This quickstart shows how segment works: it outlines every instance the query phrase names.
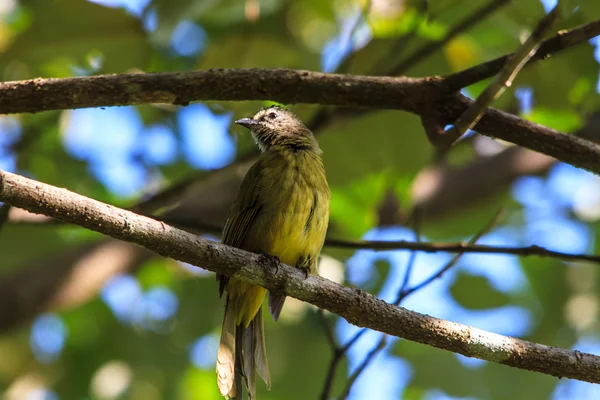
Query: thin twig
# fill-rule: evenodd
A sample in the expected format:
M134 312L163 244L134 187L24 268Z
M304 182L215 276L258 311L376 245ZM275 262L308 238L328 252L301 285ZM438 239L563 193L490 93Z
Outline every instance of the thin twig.
M600 35L600 20L596 20L567 30L561 30L554 36L544 41L536 52L534 56L530 58L527 64L528 65L536 61L545 59L555 54L579 44L583 43L596 36ZM456 91L496 75L515 53L511 53L452 74L445 77L443 84L450 91Z
M456 264L464 253L464 252L457 254L445 265L438 271L422 282L410 288L403 291L400 298L405 299L409 295L419 290L433 282L435 280L439 278ZM504 214L504 210L500 209L488 223L467 242L468 245L473 245L484 235L496 226L502 218Z
M338 349L333 351L333 353L327 372L323 388L319 397L320 400L329 400L329 396L335 375L336 367L342 357L342 352Z
M384 349L387 343L387 335L382 333L382 336L378 343L369 352L365 358L361 363L350 376L343 391L339 398L341 400L347 399L354 384L358 378L379 353Z
M398 292L397 298L394 304L399 305L402 299L401 295L408 286L414 265L415 265L417 256L417 251L412 251L406 267L402 283L400 288ZM421 243L421 224L420 213L418 207L415 207L412 214L413 228L415 235L415 239L417 243Z
M513 255L523 257L535 256L559 259L565 261L585 261L600 263L600 255L588 254L583 253L577 254L551 250L537 245L519 246L512 246L469 244L465 242L446 243L442 242L427 242L405 241L358 240L346 239L327 238L324 245L327 247L358 250L360 249L382 251L401 250L420 251L428 253L442 252L457 253L493 254ZM147 215L153 219L164 222L182 229L217 234L222 233L222 227L215 225L198 221L191 221L186 218ZM14 224L52 226L65 222L49 218L15 221Z
M328 400L335 375L336 367L343 354L341 349L337 343L333 332L329 323L326 318L325 313L322 309L318 309L318 314L326 337L332 351L332 355L322 389L319 399L324 400Z
M327 239L325 245L329 247L352 249L368 249L381 251L398 250L416 250L431 253L437 252L495 254L515 255L521 257L536 256L554 258L572 261L588 261L600 263L600 255L584 254L574 254L551 250L545 248L537 245L523 246L499 246L475 244L471 245L463 242L457 243L421 243L406 241L369 241L353 240Z
M451 268L455 265L462 255L462 253L456 255L436 273L418 285L410 289L407 289L408 282L412 271L412 265L416 258L411 258L407 267L403 281L396 300L394 303L397 306L409 295L423 288L440 277ZM369 352L363 361L350 376L342 393L339 399L346 399L351 391L353 385L362 373L380 352L384 350L387 343L388 335L383 334L378 342ZM479 232L477 232L469 242L473 244L498 224L503 214L502 208L493 217ZM420 238L419 231L416 228L417 242ZM418 254L414 250L411 255ZM364 327L361 332L367 330Z
M379 352L380 352L384 349L387 342L387 335L383 334L380 340L368 354L362 362L349 377L339 399L346 399L351 391L354 384L358 378ZM396 300L393 304L397 306L400 304L403 299L404 293L408 285L417 256L417 251L412 251L405 270L402 283L398 291ZM418 208L414 208L412 214L413 228L416 242L420 242L421 238L420 227L420 214ZM363 328L354 338L356 340L351 340L345 347L350 347L361 336L367 331L367 328Z
M452 243L436 242L404 241L361 240L326 238L324 246L328 247L358 250L362 249L367 250L387 251L394 250L403 250L420 251L430 253L440 252L459 253L494 254L515 255L521 257L535 256L553 258L568 261L586 261L600 263L600 255L587 254L583 253L577 254L551 250L537 245L519 246L484 245L465 242ZM219 234L223 227L192 221L186 218L152 216L152 218L168 223L181 228L207 232Z
M341 347L337 345L330 329L329 325L322 315L321 310L322 321L325 331L327 337L332 349L332 358L330 362L321 394L320 399L325 400L329 398L330 393L333 380L340 362L344 359L347 352L369 329L363 328L358 332ZM416 252L412 252L405 270L404 280L399 293L407 286L412 269L416 259ZM417 241L420 241L420 220L418 208L414 208L412 215L413 229ZM351 387L360 374L355 371L348 380L345 391L349 391ZM398 300L394 305L400 304Z
M318 312L319 318L322 324L325 334L326 337L331 347L334 351L339 350L339 346L337 345L333 331L325 315L325 313L322 309L318 309Z
M454 144L460 139L466 131L474 127L481 118L486 108L506 90L512 83L520 71L536 52L545 36L559 19L561 14L558 3L552 11L545 16L538 24L534 31L513 56L509 58L505 65L499 73L496 78L477 98L473 103L455 122L452 129L447 133L455 138Z

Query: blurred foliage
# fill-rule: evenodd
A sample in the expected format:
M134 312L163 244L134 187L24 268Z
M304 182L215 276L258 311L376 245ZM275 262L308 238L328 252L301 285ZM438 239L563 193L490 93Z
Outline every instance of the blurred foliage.
M403 1L399 0L327 1L245 0L153 0L145 1L24 0L0 2L0 76L6 80L145 71L172 71L235 67L276 67L381 74L394 69L429 42L442 40L457 24L490 0ZM137 281L111 303L106 287L96 296L93 271L117 265L117 259L103 258L91 267L73 262L72 273L60 280L57 295L74 285L76 291L91 292L90 300L74 307L66 307L58 314L68 334L55 359L42 360L30 340L34 327L27 318L0 336L0 391L9 399L25 398L26 390L45 387L61 399L218 399L211 354L221 325L222 309L212 274L203 274L169 260L153 258L117 271L135 276ZM178 107L146 105L133 108L142 126L130 145L117 139L105 152L123 154L123 160L78 155L69 141L102 131L102 122L67 133L72 111L3 117L0 129L9 138L5 124L17 123L19 133L13 141L0 139L1 166L109 203L129 207L187 179L210 179L214 171L197 171L186 152L193 146L210 145L210 131L199 144L183 129ZM402 217L410 214L415 178L437 159L416 115L378 110L335 119L317 132L332 189L331 222L335 237L360 238L378 224L382 199L390 190L397 196ZM522 337L548 345L570 348L585 336L598 340L597 291L600 274L586 272L585 266L543 258L522 258L515 264L525 283L503 291L486 273L476 273L459 263L455 272L441 278L448 286L448 301L466 311L481 312L513 305L526 310L530 319ZM592 45L585 43L525 69L495 106L556 129L572 132L584 125L589 114L600 108L597 90L598 66ZM489 363L465 364L454 354L398 339L389 349L389 356L406 360L412 369L402 396L407 399L423 399L440 390L453 397L531 399L548 398L558 385L554 378ZM332 353L314 309L290 300L277 325L266 317L267 346L273 382L272 392L259 383L259 399L311 399L319 396ZM52 311L52 295L30 305L45 281L37 269L65 271L62 255L74 253L85 243L100 241L99 235L50 223L45 225L7 224L0 235L0 282L22 272L26 279L15 280L14 308L30 306L38 313ZM480 229L500 205L508 205L510 217L502 223L512 244L537 242L530 225L560 210L567 220L585 227L580 251L595 251L598 238L598 214L579 214L575 206L552 199L539 210L518 198L511 186L513 175L503 188L475 204L447 211L442 218L424 218L421 230L427 238L446 241L462 240ZM446 75L513 51L545 12L540 1L510 1L480 23L454 37L431 54L407 66L401 73L414 76ZM377 294L385 288L397 271L386 259L371 264L371 281L345 280ZM448 168L469 165L489 157L472 139L454 149L444 162ZM600 2L593 0L576 1L559 28L571 28L600 15ZM206 102L208 109L220 118L249 115L264 102ZM151 162L153 151L167 144L150 140L156 126L173 133L176 157ZM115 164L132 166L142 171L132 192L118 191L109 183L121 175ZM251 138L235 126L227 131L238 157L255 151ZM176 313L163 318L151 317L166 312L163 304L143 301L163 289L176 296ZM114 311L128 299L143 310L127 318ZM340 393L349 370L343 362L333 384L333 394ZM297 105L291 108L306 122L314 115L317 106ZM516 100L515 89L525 89L533 95L529 111ZM501 276L504 264L496 265L493 259L479 258L480 266ZM214 345L198 346L201 362L192 362L191 350L201 337ZM354 253L337 249L323 250L343 262ZM530 198L548 197L550 179L542 178L548 192L531 191ZM465 90L474 96L486 86L481 82ZM599 181L588 179L589 188L600 187ZM198 122L198 135L210 128ZM592 308L581 315L569 311ZM126 132L117 131L114 136L124 138Z

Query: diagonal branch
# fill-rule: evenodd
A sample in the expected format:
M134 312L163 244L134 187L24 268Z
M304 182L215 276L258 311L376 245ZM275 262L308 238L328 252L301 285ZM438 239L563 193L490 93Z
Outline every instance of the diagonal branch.
M590 354L556 348L495 334L453 322L443 320L407 310L385 302L361 290L346 287L316 276L305 278L303 273L295 268L282 265L277 274L273 274L263 257L242 250L207 240L152 219L55 187L0 170L0 201L34 212L60 219L123 240L138 244L163 256L172 258L244 280L307 302L343 317L350 323L464 355L550 375L600 383L600 357Z
M393 304L397 306L401 304L404 299L416 291L420 290L442 276L446 272L456 264L464 253L460 253L456 255L439 270L421 283L411 288L408 285L417 253L413 251L407 265L402 283L398 291L397 298ZM353 385L360 376L378 354L384 350L388 339L388 335L383 334L378 342L369 352L365 358L352 374L351 374L339 399L344 399L348 398ZM503 214L502 208L496 213L492 219L469 240L468 244L475 244L480 238L491 230L500 220ZM415 226L415 231L418 243L420 238L418 221ZM366 329L364 329L355 336L359 336Z
M543 60L554 54L583 43L596 36L600 35L600 19L568 30L561 30L553 37L543 41L539 49L526 65L534 61ZM513 55L512 53L444 77L441 86L445 92L456 92L465 87L496 75ZM462 30L466 30L473 26L469 22L474 17L485 18L489 13L482 15L480 11L493 11L498 8L491 9L487 7L495 7L495 1L479 10L474 14L458 24L442 41L433 42L418 50L405 61L388 71L383 75L395 75L402 74L421 60L436 50L436 46L442 45ZM354 117L365 114L370 110L366 109L361 110L340 108L333 110L321 108L315 115L308 125L311 130L318 130L328 123L333 117ZM375 67L369 75L380 75L381 68ZM419 54L418 58L413 56Z
M579 44L583 43L596 36L600 35L600 19L571 29L559 31L556 35L542 42L541 46L527 64L537 61L546 59L555 54ZM444 78L444 85L448 90L455 91L496 75L502 68L513 54L508 54L456 73L449 75Z
M560 17L560 9L558 5L543 18L526 41L520 46L519 50L508 59L494 81L490 83L471 105L454 123L452 129L444 134L453 137L454 144L462 137L467 130L473 128L481 118L486 108L505 91L505 89L511 86L513 81L520 71L536 52L539 47L544 36L549 32L552 27Z

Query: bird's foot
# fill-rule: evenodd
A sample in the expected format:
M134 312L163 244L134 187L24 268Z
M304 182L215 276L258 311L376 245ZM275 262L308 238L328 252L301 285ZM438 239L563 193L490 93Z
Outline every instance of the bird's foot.
M305 278L303 279L307 279L309 277L310 273L310 268L305 266L300 266L296 267L299 268L301 272L303 272L305 274Z
M262 257L264 262L268 264L269 266L273 271L273 275L277 274L279 270L279 267L281 264L279 257L266 253L262 253L261 256Z

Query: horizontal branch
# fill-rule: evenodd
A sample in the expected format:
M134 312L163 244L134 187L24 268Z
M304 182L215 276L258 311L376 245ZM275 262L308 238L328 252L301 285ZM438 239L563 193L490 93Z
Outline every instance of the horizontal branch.
M97 107L134 105L156 103L187 105L192 101L209 100L239 101L244 100L273 100L285 103L310 103L351 107L364 107L399 109L414 112L418 111L419 105L438 92L435 84L440 78L378 77L332 74L303 70L281 69L258 69L213 69L202 71L171 73L139 73L66 78L39 78L31 80L0 83L0 114Z
M106 75L58 79L41 79L0 83L0 113L32 112L76 108L161 103L185 104L198 100L274 100L286 103L314 103L350 107L366 107L404 110L430 119L434 118L442 126L454 122L473 102L460 94L449 93L443 89L441 77L421 78L356 76L285 69L212 69L207 71L170 73ZM489 108L475 128L479 133L511 142L548 155L566 163L600 174L600 146L585 140L562 133L522 119L510 114Z
M230 276L235 276L245 281L262 286L272 291L278 291L339 315L352 324L454 352L467 356L560 377L566 377L600 384L600 357L590 354L551 347L488 332L460 324L428 316L389 304L362 290L343 286L313 275L305 279L303 272L283 264L275 275L264 257L208 240L169 226L164 223L55 187L0 170L0 201L37 213L43 214L68 222L123 240L135 243L159 254Z
M523 256L536 256L554 258L571 261L588 261L600 263L600 255L584 254L574 254L550 250L536 245L524 246L500 246L459 243L443 243L400 241L380 241L348 240L328 238L325 244L326 246L351 249L389 250L402 250L421 251L430 253L437 252L499 254Z
M515 255L520 257L535 256L554 258L569 261L587 261L600 263L600 255L586 254L575 254L551 250L537 245L519 246L482 245L465 242L457 242L451 243L411 241L400 240L396 241L360 240L342 239L327 237L324 244L325 247L359 250L374 250L378 251L395 250L421 251L429 253L439 252L493 254ZM180 228L198 232L210 233L218 235L222 230L221 226L195 221L185 218L158 215L150 217L155 219ZM46 223L57 220L46 219Z

